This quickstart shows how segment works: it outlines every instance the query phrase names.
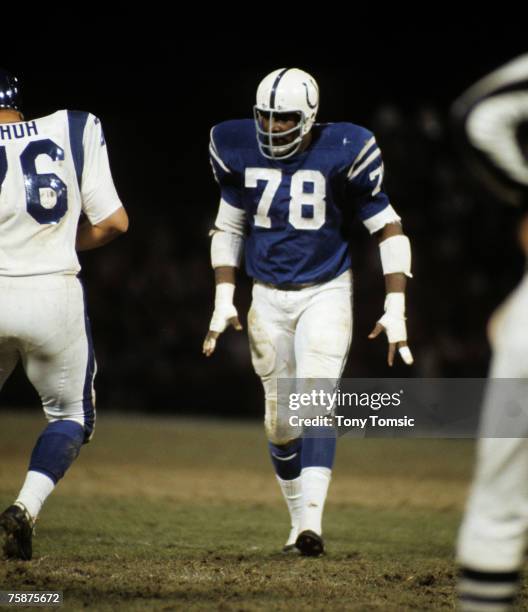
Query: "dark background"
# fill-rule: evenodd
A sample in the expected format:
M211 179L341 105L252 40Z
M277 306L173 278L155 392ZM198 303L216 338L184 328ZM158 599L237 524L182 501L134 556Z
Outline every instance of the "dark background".
M19 54L5 55L0 62L21 79L26 119L42 116L63 108L87 110L102 118L115 183L131 219L130 233L105 248L81 254L99 371L96 381L99 408L179 414L256 416L262 414L262 391L251 367L246 333L225 332L212 359L203 358L200 347L209 323L214 292L207 233L215 218L218 196L207 156L209 129L225 119L250 117L257 83L270 71L283 66L297 66L314 74L321 91L319 121L352 121L374 130L382 150L386 172L385 187L413 244L413 277L408 289L408 331L416 362L412 368L386 366L386 341L369 342L365 337L382 313L384 294L378 247L358 221L352 232L355 290L354 338L345 376L485 376L489 355L484 326L492 310L520 279L524 263L515 243L516 212L497 204L473 185L452 146L447 116L452 100L477 79L527 48L525 31L511 24L502 26L452 25L436 29L412 27L367 31L355 26L329 43L295 40L286 34L279 40L268 39L263 28L244 38L220 36L194 39L192 26L188 32L160 30L158 38L147 44L141 36L103 50L95 44L89 53L63 53L59 61L50 62L48 53L25 59ZM19 369L4 388L2 402L7 405L34 405L38 400ZM250 298L251 282L241 272L236 302L244 324Z

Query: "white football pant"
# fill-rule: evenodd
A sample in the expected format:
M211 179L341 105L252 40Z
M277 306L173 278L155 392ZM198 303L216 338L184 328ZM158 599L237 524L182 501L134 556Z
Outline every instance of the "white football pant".
M92 436L95 416L93 383L96 368L88 318L85 314L83 290L80 280L75 275L44 275L29 277L0 277L0 389L20 359L30 381L40 395L46 418L50 421L66 419L75 421L85 428L86 440Z
M248 328L252 360L255 371L261 379L265 394L265 428L269 441L277 445L283 445L300 436L302 432L288 423L287 415L279 415L277 405L277 378L318 379L339 379L346 363L352 336L352 273L348 270L340 276L328 282L298 290L281 290L257 283L253 286L253 300L248 315Z
M528 275L493 317L490 327L493 337L494 353L490 373L491 379L510 379L499 382L496 388L491 385L486 395L481 422L481 438L478 443L476 471L464 519L458 538L457 556L460 564L475 570L486 572L507 572L519 570L523 562L527 538L528 520ZM517 437L496 437L507 426L509 434Z

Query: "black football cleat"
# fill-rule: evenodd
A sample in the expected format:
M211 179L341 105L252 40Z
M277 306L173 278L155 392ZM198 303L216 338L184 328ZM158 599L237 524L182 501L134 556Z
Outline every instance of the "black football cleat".
M32 556L32 545L33 523L27 511L16 505L12 505L5 510L0 516L0 527L2 527L5 533L5 538L3 547L3 551L6 558L10 559L31 560Z
M324 543L321 536L310 530L306 530L300 533L296 541L295 546L300 552L304 556L318 557L324 554Z

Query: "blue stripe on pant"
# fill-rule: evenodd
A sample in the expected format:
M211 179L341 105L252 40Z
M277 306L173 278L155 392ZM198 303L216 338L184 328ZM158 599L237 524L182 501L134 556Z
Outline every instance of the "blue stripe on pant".
M85 329L88 346L88 354L85 380L83 390L83 403L84 425L85 438L84 443L89 442L93 434L95 425L95 409L93 391L93 385L95 374L95 357L90 322L87 311L87 304L85 288L80 278L78 277L81 284L83 294Z

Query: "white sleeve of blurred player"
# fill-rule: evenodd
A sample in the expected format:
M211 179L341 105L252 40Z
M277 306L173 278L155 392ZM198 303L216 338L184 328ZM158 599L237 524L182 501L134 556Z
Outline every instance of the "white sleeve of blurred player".
M84 164L81 185L82 208L92 225L96 224L114 213L122 204L117 193L111 174L106 144L100 120L96 117L90 114L87 123L83 136Z
M521 141L521 131L528 127L528 54L524 54L496 70L470 88L452 105L452 117L455 134L472 171L483 184L502 201L518 204L522 198L518 189L525 190L528 185L528 164Z
M512 180L524 186L528 186L528 164L518 140L517 131L520 124L528 121L528 91L511 91L482 101L470 114L467 125L468 136L473 146L488 156L495 166L501 170Z
M494 313L488 325L488 335L493 348L493 352L489 370L489 380L486 391L480 423L480 437L489 440L484 443L488 445L494 440L513 445L510 449L517 448L523 437L525 443L528 432L528 422L524 408L528 386L528 274L523 281ZM500 455L492 456L487 453L484 457L481 450L479 472L487 474L486 481L490 478L498 478L503 482L513 477L511 463L513 455L509 456L508 465L501 463L498 459ZM483 483L482 492L486 495L488 485ZM503 508L504 500L499 500L498 505Z
M490 378L528 378L528 272L520 284L494 313L490 320L488 327L488 334L493 350L493 356L490 371Z

